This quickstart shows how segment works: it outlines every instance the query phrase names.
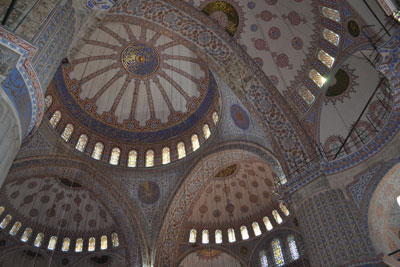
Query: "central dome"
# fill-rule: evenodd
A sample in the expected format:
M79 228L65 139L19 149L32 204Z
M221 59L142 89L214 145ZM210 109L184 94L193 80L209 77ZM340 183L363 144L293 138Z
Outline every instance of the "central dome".
M136 44L132 44L126 47L123 51L121 56L121 60L122 64L127 71L132 74L139 76L145 76L153 74L157 70L159 66L160 62L158 54L155 49L148 44L140 43Z

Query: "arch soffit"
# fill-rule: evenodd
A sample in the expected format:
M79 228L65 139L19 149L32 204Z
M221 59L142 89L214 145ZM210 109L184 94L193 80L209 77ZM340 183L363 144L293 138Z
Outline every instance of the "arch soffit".
M258 145L247 142L229 142L204 152L203 157L190 167L179 183L177 184L165 214L158 237L159 241L153 243L157 244L155 259L157 264L165 263L167 267L173 264L176 251L176 245L179 239L179 234L187 216L184 211L186 207L190 207L193 201L197 200L198 195L208 183L218 166L214 165L227 160L234 160L240 159L244 152L251 154L258 157L268 163L275 170L280 168L279 163L272 153L266 149Z
M242 258L239 257L238 254L233 253L232 251L222 246L212 245L208 245L206 246L202 246L194 248L192 248L182 253L177 261L176 267L177 266L181 266L179 265L187 256L191 255L190 254L202 249L213 249L223 252L221 253L225 253L232 257L236 260L243 266L247 266L247 265Z
M125 230L117 232L123 239L128 249L128 261L131 266L139 266L140 262L144 262L148 255L148 245L145 239L144 231L139 219L133 206L132 200L128 199L127 194L123 189L118 186L108 177L104 175L85 163L81 161L59 156L50 158L41 156L21 159L14 162L7 179L20 178L26 176L38 176L44 172L58 177L68 175L74 175L74 179L97 195L101 197L103 201L110 213L115 218L119 218L117 222L125 227L120 228ZM66 173L64 168L69 168Z
M270 81L265 73L257 66L246 52L222 29L218 26L207 16L185 2L170 0L152 2L151 7L141 2L137 8L132 8L126 1L120 2L103 21L120 21L126 23L133 20L139 20L143 23L151 23L153 27L160 27L156 24L162 24L163 31L174 26L163 22L160 15L156 15L158 11L164 13L169 12L177 14L182 18L189 21L191 25L199 30L205 30L216 43L219 50L201 44L187 33L183 29L174 29L177 34L195 44L198 49L203 49L209 54L211 68L220 76L242 101L251 113L259 122L263 122L262 126L270 140L278 158L293 158L297 155L311 154L314 150L306 135L295 114L277 89ZM286 129L286 131L292 133L292 137L285 137L279 136L277 127ZM287 163L282 161L285 169ZM276 114L271 117L271 113ZM279 125L274 122L279 121Z

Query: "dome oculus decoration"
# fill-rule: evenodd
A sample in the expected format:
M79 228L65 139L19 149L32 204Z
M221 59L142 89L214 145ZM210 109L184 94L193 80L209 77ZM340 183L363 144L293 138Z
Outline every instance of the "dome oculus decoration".
M149 45L142 43L138 43L136 44L132 44L126 47L123 51L121 56L121 60L122 64L126 70L131 74L139 76L147 76L152 74L158 69L160 62L158 54L154 48Z

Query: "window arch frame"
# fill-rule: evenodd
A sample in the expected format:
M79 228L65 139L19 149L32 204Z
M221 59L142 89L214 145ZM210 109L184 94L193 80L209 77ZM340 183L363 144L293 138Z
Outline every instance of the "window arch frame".
M92 158L96 160L101 160L103 155L104 149L104 144L101 142L97 142L94 147L92 153ZM96 150L98 146L102 148L98 148L101 149L100 152L96 152ZM99 155L96 155L97 154Z
M171 161L170 148L168 146L164 146L166 147L163 147L162 152L162 164L165 165L170 163Z
M118 147L113 147L110 153L110 155L109 164L114 165L119 165L119 162L121 153L121 149ZM116 151L115 153L114 155L114 151Z
M74 127L72 123L68 123L64 128L63 133L62 131L61 137L64 141L68 143L70 140L71 136L72 136L74 131Z

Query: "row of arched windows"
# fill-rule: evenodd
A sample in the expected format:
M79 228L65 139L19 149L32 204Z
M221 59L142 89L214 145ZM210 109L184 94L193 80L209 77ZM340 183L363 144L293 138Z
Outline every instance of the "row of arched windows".
M335 61L335 58L325 51L321 49L318 52L317 56L320 62L322 62L326 67L330 69L333 65ZM307 87L303 85L303 86L299 87L298 92L299 94L308 105L310 105L315 101L316 97ZM335 46L338 46L340 41L340 35L328 29L324 29L322 33L325 40L326 40ZM340 22L340 14L337 10L323 6L322 11L323 16L329 19L338 23ZM311 69L309 73L309 77L317 86L321 88L326 82L326 78L321 75L316 69Z
M104 149L104 144L98 141L95 145L91 155L93 159L100 160L102 157ZM89 140L87 134L81 134L76 144L75 148L80 152L84 152L87 144ZM66 142L69 142L74 130L74 126L69 122L65 127L60 137ZM118 165L121 152L120 148L114 147L111 151L109 161L110 165ZM150 167L154 166L155 159L154 161L155 154L154 150L150 149L145 152L145 167ZM136 150L131 150L128 154L127 167L136 167L138 154ZM167 164L171 162L171 157L170 148L167 146L162 149L161 160L163 165ZM60 110L56 110L50 119L50 125L54 128L56 128L62 117ZM177 155L179 160L186 157L186 147L184 142L180 141L177 145ZM199 136L196 134L191 135L191 146L193 152L200 148ZM207 139L211 136L211 131L208 124L204 124L202 129L204 138ZM45 99L47 109L51 105L52 101L51 95L47 95ZM219 118L217 112L213 112L212 117L215 126L218 122Z
M215 232L215 244L223 244L223 234L221 230L217 229ZM228 241L231 243L236 242L235 229L231 228L227 230ZM249 233L247 227L244 225L240 227L240 231L242 240L246 240L249 239ZM209 244L209 230L203 230L201 234L201 243L205 244ZM253 231L255 236L261 236L262 232L258 222L253 222L252 225ZM191 229L189 235L189 243L196 243L197 235L197 229ZM269 231L273 229L270 219L266 215L263 220L266 230ZM283 221L277 210L273 210L272 213L273 217L277 224L281 224ZM290 213L286 206L281 202L279 206L285 216L289 216Z
M272 252L274 263L268 261L267 250L261 250L259 253L260 266L262 267L275 266L281 266L285 265L285 260L283 254L283 250L282 248L280 239L276 238L272 240L271 244ZM298 260L300 257L295 239L293 235L290 235L286 238L287 246L289 249L291 260Z
M29 241L31 237L33 232L32 228L27 227L21 235L20 240L25 243ZM42 246L43 241L45 237L45 233L39 232L36 236L33 242L33 245L38 248ZM17 235L22 226L22 222L16 221L11 228L9 232L10 235L15 236ZM12 219L12 215L8 214L3 218L0 224L0 229L6 229L10 223ZM61 247L61 251L66 252L70 251L70 246L71 242L70 238L67 237L63 239ZM51 250L55 250L57 243L57 236L51 236L47 245L47 249ZM75 244L75 252L82 252L83 250L84 242L83 238L77 238ZM95 237L90 237L88 241L88 245L87 250L90 252L95 251L96 247L96 241ZM108 248L108 239L107 235L102 235L100 239L100 249L104 250ZM118 247L119 243L118 234L114 232L111 236L112 247ZM0 205L0 215L5 211L5 207Z

